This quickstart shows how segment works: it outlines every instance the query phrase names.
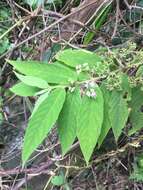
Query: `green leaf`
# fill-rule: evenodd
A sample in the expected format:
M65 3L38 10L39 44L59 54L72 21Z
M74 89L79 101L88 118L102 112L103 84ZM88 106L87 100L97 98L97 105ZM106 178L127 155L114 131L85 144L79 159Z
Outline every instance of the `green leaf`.
M137 77L143 77L143 66L140 66L137 71L136 74Z
M63 154L64 154L68 151L70 147L73 143L75 139L76 135L77 123L77 115L79 111L79 109L81 102L80 92L79 89L75 89L75 91L71 93L72 92L68 92L66 96L66 99L62 110L59 116L59 120L58 121L59 125L58 129L59 135L60 140Z
M52 184L56 186L61 186L65 183L65 179L63 175L58 175L60 176L54 176L51 181Z
M90 31L88 32L87 33L85 36L83 43L84 45L88 45L93 39L96 34L95 32Z
M76 67L77 65L81 65L87 63L88 63L89 66L99 66L100 62L101 64L102 58L97 55L96 54L89 51L83 50L77 50L67 49L63 51L62 51L57 54L56 59L62 62L67 65L72 67Z
M95 89L97 94L96 98L90 98L86 96L85 95L82 99L82 102L79 113L78 117L78 121L77 136L79 140L81 149L85 159L88 164L90 158L97 143L101 130L103 119L103 106L104 102L102 93L99 87L96 87Z
M43 64L36 61L13 61L9 60L8 62L17 70L23 74L26 75L40 78L48 82L49 83L66 84L68 84L72 81L76 81L77 79L77 73L71 69L63 65L58 62L56 62L52 64Z
M30 117L31 119L33 116L36 112L38 108L45 99L48 98L50 92L46 92L40 96L36 102L34 108Z
M110 12L111 8L111 5L112 1L110 1L109 4L108 4L104 7L102 8L100 12L97 16L97 17L92 25L93 25L93 28L97 30L96 31L100 30L100 29L106 20L109 12ZM84 40L83 44L87 45L91 42L94 37L96 33L95 32L91 32L91 31L87 33L84 39Z
M19 74L15 72L15 74L19 80L20 80L27 85L32 86L33 86L44 89L44 88L48 88L49 87L48 83L44 80L36 77L30 76L24 76Z
M124 128L128 118L129 114L128 106L126 101L123 97L123 92L115 91L113 91L111 95L110 102L109 101L110 105L109 114L112 127L113 132L116 140L118 140L118 139L122 132L123 127Z
M55 3L55 5L57 5L62 4L62 0L47 0L47 3L51 4Z
M139 183L143 182L143 168L140 168L137 164L134 166L134 170L131 174L129 178L131 180L133 180L137 182L141 182Z
M103 122L101 130L101 133L98 140L98 147L100 147L102 143L105 138L111 127L111 125L109 113L109 104L111 93L109 90L108 91L104 85L101 85L101 89L103 94L104 100L104 113Z
M38 91L39 93L40 89L36 87L32 87L25 84L21 82L15 85L11 88L10 89L12 92L19 96L27 97L28 96L34 96Z
M0 54L2 55L6 50L10 48L10 44L9 39L5 37L5 39L4 37L1 41L0 39ZM1 34L1 33L0 32L0 34Z
M2 123L4 119L3 116L3 115L0 111L0 124L2 127Z
M90 74L89 74L85 72L80 72L82 73L79 73L78 77L78 81L82 81L89 80L91 78Z
M25 164L25 163L36 148L40 145L47 135L55 123L58 118L60 112L62 108L63 104L65 100L65 96L66 94L64 89L56 89L51 92L51 93L40 105L37 109L33 116L30 119L28 126L26 130L26 134L25 134L23 147L22 158L23 164Z
M143 0L138 0L137 5L138 6L143 7Z
M130 119L131 125L132 123L132 128L129 132L129 135L131 135L138 131L139 130L143 128L143 110L142 112L143 104L143 91L141 91L139 87L135 87L137 88L133 88L132 91L132 98L130 104L129 104L131 108Z
M35 8L39 6L44 3L44 0L26 0L26 3L30 5L30 6Z

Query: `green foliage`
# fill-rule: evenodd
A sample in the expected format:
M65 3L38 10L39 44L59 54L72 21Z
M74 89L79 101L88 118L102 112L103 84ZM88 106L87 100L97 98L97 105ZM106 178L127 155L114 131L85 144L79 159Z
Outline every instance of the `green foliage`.
M54 176L51 181L52 184L56 186L61 186L65 183L65 179L63 175L58 175L60 176Z
M140 90L142 89L135 87L137 88L133 88L132 91L132 98L130 104L131 109L130 118L132 124L132 128L129 132L129 135L131 135L135 133L135 132L139 130L143 127L142 123L143 125L143 112L142 107L143 109L142 105L143 107L143 91Z
M137 5L143 7L143 0L138 0Z
M140 168L136 166L134 166L134 172L131 174L130 179L133 180L137 181L138 182L143 182L143 168Z
M142 109L143 96L142 92L143 78L141 66L142 62L143 54L140 50L135 52L135 44L129 44L126 49L124 48L115 50L110 53L104 49L100 49L97 53L93 53L83 50L73 50L69 49L59 52L56 57L57 61L51 64L46 64L33 61L8 61L14 68L14 69L23 74L15 74L22 82L10 89L15 93L24 96L29 96L34 95L38 97L32 114L29 121L24 140L22 158L24 163L28 160L33 151L39 146L57 121L58 125L58 132L63 154L67 153L77 136L81 149L87 164L97 144L99 148L111 128L113 132L116 140L117 141L128 121L132 124L132 129L131 134L142 128ZM128 60L131 54L132 58Z
M29 4L31 7L35 8L39 6L44 3L44 0L25 0L25 3Z
M11 24L10 17L11 19L11 12L9 7L3 6L3 2L2 5L0 3L0 36L8 30ZM3 39L0 39L0 55L4 53L5 51L9 49L11 45L9 39L10 38L6 35Z
M109 13L111 9L111 2L108 4L104 7L103 7L97 16L92 24L94 30L95 29L96 31L100 30L100 29L105 22ZM91 31L87 33L84 39L84 42L82 42L86 45L88 45L93 39L96 33Z
M47 135L48 133L54 125L62 108L65 98L65 93L64 89L60 89L60 88L52 91L47 98L44 99L37 109L33 115L30 119L26 133L24 139L23 151L22 156L23 163L25 163L33 151L40 145ZM32 142L31 144L31 140L32 138Z
M38 98L36 102L32 113L31 116L32 117L36 112L41 103L47 98L48 98L49 94L50 91L48 89L46 93L46 90L45 93L44 93Z
M3 120L2 108L3 102L2 98L0 96L0 126ZM0 86L0 90L1 92L1 88Z
M96 66L100 64L102 60L99 56L91 52L83 50L76 50L68 49L66 50L65 50L57 54L56 58L60 61L67 65L71 67L72 67L76 68L75 67L80 65L88 64L89 67L90 66L94 66L94 65ZM87 67L87 71L88 69L88 67ZM86 66L87 66L88 65L85 65ZM86 69L86 67L84 68Z
M98 146L100 147L104 139L109 131L111 127L111 124L109 112L109 104L110 106L109 102L111 94L111 92L106 89L104 85L102 85L101 88L104 100L104 114L102 126L100 135L98 141Z
M122 127L123 129L127 121L129 113L127 104L125 99L123 99L123 95L122 92L119 92L114 90L111 94L109 105L109 114L110 120L114 135L116 139L117 140L120 135L122 131Z
M57 3L62 3L62 0L49 0L46 2L50 4L51 3L56 3L59 4Z
M10 90L17 95L25 97L28 96L34 96L39 90L39 88L35 87L29 86L21 82L13 86Z
M64 155L67 151L68 151L70 147L73 143L76 137L77 123L78 123L77 119L77 115L79 112L79 110L81 102L80 92L78 88L73 92L67 92L66 99L62 110L59 117L59 126L58 128L59 132L59 136L62 148L62 151Z
M135 159L135 162L133 166L133 171L130 176L130 179L133 180L134 180L138 182L143 182L143 155L142 154L138 155Z
M78 119L77 136L79 140L81 149L83 153L85 159L88 164L88 162L92 154L98 139L100 135L103 119L103 105L104 101L103 98L102 93L99 87L97 86L95 89L96 94L96 98L92 98L85 96L82 98L82 102L80 108Z
M71 82L72 81L76 81L77 79L77 75L75 71L71 70L71 69L66 67L58 62L56 62L53 64L40 64L39 62L35 61L8 61L15 69L23 74L24 74L28 76L36 77L44 80L49 83L63 84L67 84Z
M46 2L43 0L24 0L25 2L26 3L34 9L45 3L45 4L49 5L47 4L51 4L56 3L54 4L58 5L62 3L62 0L47 0Z
M49 87L48 83L44 80L36 77L30 76L24 76L19 74L15 72L15 74L19 80L21 80L24 84L36 87L44 89L42 88L48 88Z
M4 38L3 40L0 40L0 54L2 54L10 47L10 43L8 38Z

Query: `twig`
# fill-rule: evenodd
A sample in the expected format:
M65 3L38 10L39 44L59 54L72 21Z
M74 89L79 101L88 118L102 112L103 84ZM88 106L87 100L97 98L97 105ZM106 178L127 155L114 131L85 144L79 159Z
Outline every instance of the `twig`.
M0 40L3 38L16 27L20 25L26 20L27 20L27 17L23 19L21 19L18 21L4 33L0 36ZM28 16L28 18L29 18L29 17Z
M13 190L19 190L27 181L31 180L34 176L27 176L27 178L24 178L17 183L12 189Z
M30 15L31 13L31 12L21 6L15 2L14 1L15 6L16 6L20 9L24 11Z
M89 17L91 18L84 24L87 25L88 25L93 18L95 17L98 12L102 7L103 6L106 4L109 5L111 4L113 0L104 0L100 5L95 11L95 13L91 16L93 17ZM68 42L69 44L82 30L81 28L79 31L78 30L76 34L72 36Z
M94 2L88 4L87 5L80 8L75 11L72 12L56 21L47 27L35 34L34 34L21 42L20 43L16 45L1 56L0 55L0 59L15 49L24 44L30 40L40 35L56 25L63 21L67 19L76 13L77 13L89 6L93 5L94 4L96 3ZM111 1L113 0L105 0L105 2ZM97 11L95 11L96 13L99 9L99 7ZM101 6L100 7L101 9Z
M119 4L119 0L116 0L116 18L114 30L111 38L113 39L115 36L117 32L118 25L119 19L119 9L120 11Z
M3 176L14 175L18 174L27 173L28 175L30 174L34 175L38 175L46 172L45 171L47 168L48 170L50 166L54 164L54 161L52 160L45 162L39 165L42 165L38 167L30 168L26 169L16 168L9 170L0 170L0 176L5 177ZM46 173L48 173L47 170Z
M135 5L130 5L127 0L124 0L125 4L126 4L127 8L131 10L132 9L138 9L143 10L143 7Z

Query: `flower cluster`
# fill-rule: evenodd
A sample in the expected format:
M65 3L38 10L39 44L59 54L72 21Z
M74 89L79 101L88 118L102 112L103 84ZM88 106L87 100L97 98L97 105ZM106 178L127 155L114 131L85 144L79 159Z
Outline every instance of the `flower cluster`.
M84 87L88 89L89 88L93 88L97 86L95 82L92 80L93 81L88 81L84 83Z
M75 87L70 86L68 89L71 93L74 92L75 88Z
M83 71L89 71L90 68L88 63L84 63L76 66L76 71L78 74L82 72Z
M105 75L109 73L109 66L106 62L105 64L100 65L102 64L100 64L92 67L91 72L92 75L96 74L94 75L98 76L102 76Z
M87 81L89 82L85 82L84 86L85 90L85 95L92 98L96 98L96 90L95 92L96 83L93 81Z
M88 90L87 89L86 94L87 96L92 98L96 98L96 93L95 89L92 88Z
M106 82L105 80L105 84L108 90L111 90L116 89L121 90L122 79L121 75L117 73L111 72L108 76Z

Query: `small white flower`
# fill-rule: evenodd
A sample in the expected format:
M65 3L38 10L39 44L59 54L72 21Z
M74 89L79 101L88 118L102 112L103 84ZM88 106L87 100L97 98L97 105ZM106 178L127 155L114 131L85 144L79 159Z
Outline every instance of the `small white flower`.
M70 87L68 88L70 92L73 92L75 89L75 87Z
M82 70L81 69L76 71L78 75L79 74L80 74Z
M84 85L85 88L88 88L89 87L89 83L87 81Z
M96 92L92 92L91 95L91 97L95 98L96 96Z
M77 65L76 68L76 70L81 70L82 66L81 65Z
M77 64L76 69L77 74L81 73L82 69L82 66L80 65L78 65Z
M96 91L94 89L90 89L90 92L93 93Z
M70 92L72 88L72 87L67 88L69 89Z
M88 97L91 97L91 95L90 91L87 91L86 94Z
M89 84L90 87L95 87L96 85L94 81L91 81Z
M72 87L70 91L70 92L74 92L75 88L76 87Z

